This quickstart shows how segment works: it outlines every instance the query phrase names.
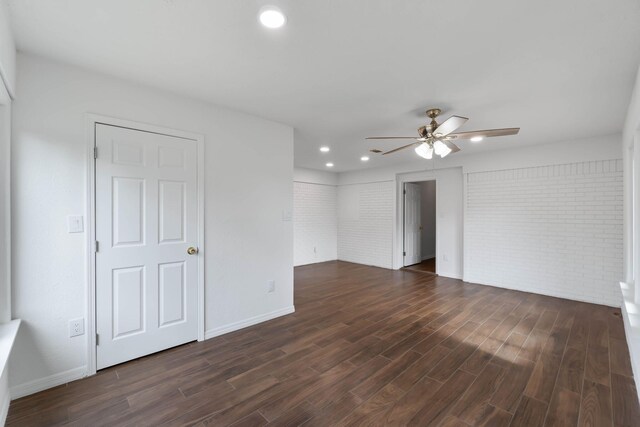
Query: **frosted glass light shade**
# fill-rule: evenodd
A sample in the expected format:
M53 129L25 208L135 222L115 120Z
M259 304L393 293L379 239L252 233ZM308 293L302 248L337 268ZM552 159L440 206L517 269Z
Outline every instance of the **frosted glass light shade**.
M424 143L423 143L416 147L415 150L416 154L426 159L432 159L434 149L428 145L430 144Z
M441 158L443 158L451 152L451 149L441 141L437 140L433 145L435 154L441 156Z

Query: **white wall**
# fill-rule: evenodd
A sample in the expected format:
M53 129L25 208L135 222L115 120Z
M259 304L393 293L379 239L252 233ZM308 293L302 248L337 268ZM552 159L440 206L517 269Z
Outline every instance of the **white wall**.
M294 265L297 266L333 260L337 259L337 174L329 172L295 168L293 188L294 200L293 220L294 234Z
M300 182L294 182L294 209L293 213L294 223L294 266L304 265L337 259L337 187L328 185Z
M338 174L336 173L303 168L294 168L294 182L299 182L325 185L336 186L338 183Z
M7 90L11 97L14 97L15 91L15 73L16 51L13 36L9 19L9 13L7 7L6 0L0 0L0 82L4 82Z
M401 182L413 182L437 179L437 208L438 260L438 273L446 277L463 278L462 262L463 256L462 243L463 227L462 229L463 193L462 168L458 167L438 169L425 169L425 163L419 163L417 167L411 164L392 168L384 168L342 173L339 176L339 204L338 258L343 260L389 268L400 268L402 264L402 241Z
M11 249L10 244L10 162L10 119L11 101L4 85L0 80L0 324L8 322L11 318L11 290L10 281L11 277L10 264ZM6 417L10 398L8 384L8 368L0 365L0 425L3 425ZM3 355L0 353L0 360L4 360ZM0 341L6 337L0 336Z
M12 167L14 254L13 314L24 321L12 358L11 385L21 392L35 389L48 381L57 382L82 374L86 361L85 337L68 338L68 319L85 316L86 261L85 238L82 234L66 234L66 216L86 213L87 169L85 113L93 113L198 133L205 134L205 239L206 321L207 337L291 311L293 307L293 222L283 220L293 207L293 128L177 96L35 57L18 55L18 96L13 107ZM276 291L267 295L267 282L275 279ZM259 139L247 138L247 134L260 135Z
M486 284L600 304L620 306L620 294L618 283L623 274L622 263L622 160L608 160L467 174L465 225L465 280L476 283Z
M363 230L370 229L370 215L382 215L387 219L377 224L376 235L387 236L386 240L368 242L359 249L358 256L351 259L356 262L398 268L402 265L401 244L401 214L398 209L400 204L399 183L432 179L437 179L438 273L448 277L459 277L469 281L463 252L467 249L462 239L466 225L463 221L465 183L467 174L514 169L518 169L605 160L619 160L621 156L620 134L594 138L488 152L474 155L455 155L433 162L421 161L392 167L341 173L338 180L339 212L343 215L349 214L351 221L348 228L339 227L338 240L339 249L338 253L339 259L343 259L340 246L346 235L347 241L356 241L355 237L366 235ZM368 189L365 205L359 202L360 192L348 188ZM602 296L585 289L584 296L592 301ZM618 275L622 274L618 265L611 264L606 267ZM507 287L506 283L492 282L487 284ZM616 211L620 216L623 210L620 204ZM607 290L615 291L610 282ZM508 287L517 287L516 283Z
M388 181L338 186L338 259L345 261L387 268L392 268L392 232L394 205L393 201L394 183Z
M13 39L5 0L0 0L0 323L6 322L11 319L10 304L10 204L10 173L11 95L14 91L15 65L15 45Z
M461 279L463 274L463 176L461 167L448 168L411 172L399 173L396 177L396 190L395 194L396 206L396 213L393 226L394 244L394 268L399 268L404 264L402 254L403 240L403 213L402 193L403 183L430 180L436 180L436 250L438 257L436 264L436 273L443 276Z
M624 251L625 276L621 285L624 300L622 306L622 311L634 375L636 379L640 378L640 220L640 70L639 68L627 115L622 138L625 170L624 179L624 234L625 238ZM638 395L640 400L640 387L637 387Z
M420 182L421 198L421 223L422 227L421 240L421 255L423 260L435 257L436 253L436 181L426 181L424 182Z
M11 236L10 211L11 207L10 186L10 153L11 121L11 101L7 92L2 84L0 84L0 323L8 322L11 318L11 287L10 283L11 275L10 262L11 256Z
M10 269L10 166L10 121L11 97L14 93L15 79L15 46L10 25L6 1L0 0L0 324L11 320L10 304L11 300L10 287L11 274ZM4 424L9 396L8 388L7 371L4 366L0 366L0 425Z

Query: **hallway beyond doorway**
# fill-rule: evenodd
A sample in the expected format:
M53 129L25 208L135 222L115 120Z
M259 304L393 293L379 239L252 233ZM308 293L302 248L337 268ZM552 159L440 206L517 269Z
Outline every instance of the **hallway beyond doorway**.
M431 274L436 275L436 258L435 257L426 259L419 263L409 266L402 268L405 270L410 270L416 272L427 273Z

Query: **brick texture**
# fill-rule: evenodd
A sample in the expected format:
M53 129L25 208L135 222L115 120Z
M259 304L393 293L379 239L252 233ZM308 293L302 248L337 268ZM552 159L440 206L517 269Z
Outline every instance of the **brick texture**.
M337 191L336 186L297 182L294 182L294 212L293 216L294 236L294 266L303 265L337 259Z
M621 159L467 174L465 229L465 280L469 281L549 295L616 306L620 305L621 299L618 283L622 279L623 257L623 188Z
M342 186L338 187L340 211L338 222L338 259L351 262L388 268L392 268L392 261L394 193L394 182L389 181L363 184Z

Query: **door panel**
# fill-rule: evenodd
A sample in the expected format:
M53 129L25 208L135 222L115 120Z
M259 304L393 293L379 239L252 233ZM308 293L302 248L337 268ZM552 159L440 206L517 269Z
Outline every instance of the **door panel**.
M112 140L113 160L113 164L121 165L144 166L145 163L144 148L143 144L125 140Z
M114 329L113 334L114 338L120 338L127 335L144 331L145 315L145 306L144 291L145 287L144 272L144 266L137 267L113 269L113 313Z
M133 244L140 245L144 244L144 231L145 227L144 204L145 195L144 194L144 179L131 178L113 177L112 193L113 213L112 219L113 241L114 246L132 245Z
M184 182L165 181L159 181L159 230L160 232L159 243L184 242L184 235L186 227L184 214L186 210L186 194Z
M404 222L404 266L416 264L421 262L421 215L420 188L419 184L413 183L405 183Z
M198 233L197 202L197 141L96 123L96 144L99 156L96 162L96 239L99 243L99 250L96 254L96 328L100 338L97 350L97 365L99 369L197 339L197 255L187 255L187 247L197 245Z
M161 327L185 320L185 309L184 304L186 300L185 266L183 262L169 263L159 265L159 283L160 287L159 298L159 326Z

